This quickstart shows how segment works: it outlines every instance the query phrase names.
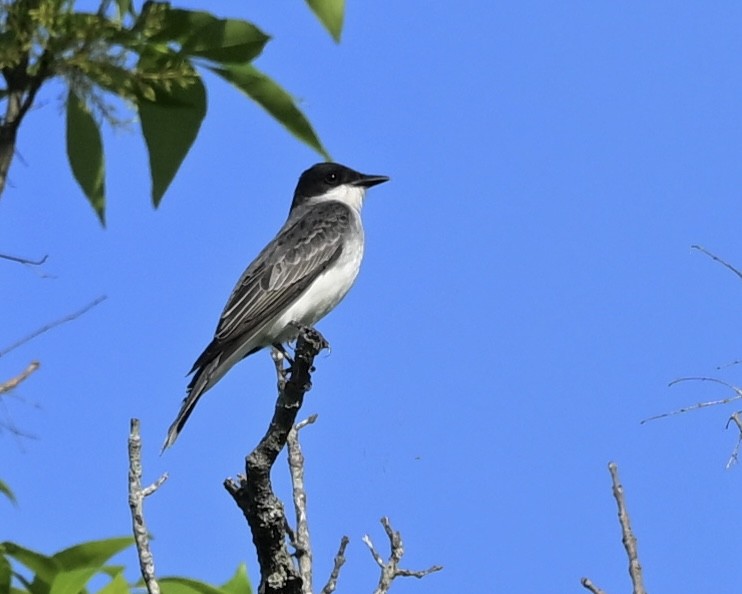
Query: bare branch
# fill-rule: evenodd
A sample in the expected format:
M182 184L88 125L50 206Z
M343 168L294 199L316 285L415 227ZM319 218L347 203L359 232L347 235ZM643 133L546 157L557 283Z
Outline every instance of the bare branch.
M296 521L296 531L292 538L292 543L295 548L295 555L298 562L300 575L302 579L302 594L312 594L312 551L308 526L307 513L307 497L304 482L304 457L299 443L298 432L303 428L316 421L318 415L314 414L292 427L287 438L288 462L292 483L292 490Z
M590 579L585 577L581 579L581 584L587 589L594 594L606 594L605 591L596 586Z
M108 297L104 295L98 297L81 309L73 313L63 317L36 330L7 347L0 350L0 357L4 356L15 349L32 340L38 336L56 327L80 317L105 300Z
M442 570L443 566L435 565L425 570L416 571L399 568L399 564L404 554L404 547L400 533L393 530L390 521L387 517L381 517L381 522L389 539L391 550L389 560L385 562L374 546L369 536L365 535L362 539L369 549L372 556L381 569L381 575L377 587L373 594L386 594L389 590L395 578L400 577L411 577L422 578L432 573Z
M719 257L707 250L703 247L699 245L692 245L691 248L700 251L711 258L715 261L721 264L734 273L742 280L742 273L737 269Z
M375 548L368 534L363 536L362 540L367 546L371 554L375 561L383 571L385 565L384 561L382 557Z
M32 361L24 370L14 377L0 384L0 395L8 392L12 390L25 380L40 367L40 363L37 361Z
M734 422L737 427L739 433L738 435L738 439L732 454L726 465L726 470L738 462L739 451L742 444L742 421L741 412L739 411L732 414L728 420L726 426L727 429L730 423Z
M631 528L629 515L626 506L623 488L619 478L617 465L613 462L608 465L611 476L613 488L613 494L617 504L618 510L618 515L622 533L622 541L628 557L629 563L629 572L633 587L633 594L647 594L643 584L643 574L640 562L638 557L637 540Z
M729 362L722 365L717 365L715 369L720 370L730 367L738 365L742 363L742 360L737 359Z
M727 404L736 400L742 399L742 389L719 379L708 377L689 377L673 380L669 385L670 387L682 382L693 381L706 381L720 384L729 388L735 392L734 396L724 399L701 402L665 413L647 418L642 420L641 424L658 419L676 415L695 410L712 406Z
M11 392L37 370L40 366L39 361L33 361L28 364L24 370L14 377L4 382L0 383L0 396L9 396ZM0 420L0 431L6 431L18 438L26 438L28 439L35 438L35 436L22 430L15 425L5 405L5 399L0 400L0 410L7 419Z
M612 491L617 504L619 521L622 533L622 541L628 557L629 563L629 572L633 587L633 594L646 594L643 583L642 569L639 561L637 547L637 541L632 531L630 524L630 520L625 502L623 487L619 479L617 466L614 462L610 462L608 466L612 481ZM596 586L589 578L583 577L581 580L581 585L594 594L605 594L605 591Z
M48 258L48 254L43 256L40 260L34 260L0 253L0 259L3 259L27 265L39 266L45 263Z
M288 378L279 393L272 420L264 437L247 458L245 476L239 476L237 481L228 478L223 484L243 513L251 529L261 571L261 582L258 590L260 594L302 594L302 579L289 554L286 545L286 519L283 505L272 490L270 471L279 453L285 446L306 392L312 387L310 375L314 359L328 343L315 329L301 328L297 341L294 360L288 372ZM279 374L279 389L282 383L283 369L278 370ZM278 358L274 352L274 362Z
M349 538L347 536L343 536L337 553L334 560L333 568L327 583L322 589L320 594L331 594L335 591L340 571L346 560L345 557L345 551L349 542Z
M143 488L141 483L142 475L140 426L139 419L131 418L131 428L128 442L129 462L129 506L131 510L133 530L140 566L140 570L149 594L160 594L160 588L155 575L154 561L149 542L149 535L143 513L143 503L145 498L155 492L168 478L166 473L149 486Z

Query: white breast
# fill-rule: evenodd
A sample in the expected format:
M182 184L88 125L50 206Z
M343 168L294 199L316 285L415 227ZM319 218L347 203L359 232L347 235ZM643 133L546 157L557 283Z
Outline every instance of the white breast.
M360 233L352 239L349 239L337 261L320 275L296 301L266 329L268 336L280 336L280 342L285 342L294 338L296 334L295 328L290 326L291 322L296 322L308 326L312 326L334 308L345 296L353 284L359 272L364 250L363 231L359 226Z

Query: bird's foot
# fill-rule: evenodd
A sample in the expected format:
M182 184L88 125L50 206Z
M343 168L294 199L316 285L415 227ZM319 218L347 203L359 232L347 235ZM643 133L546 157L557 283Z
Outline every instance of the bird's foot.
M297 329L297 336L313 344L319 350L331 348L328 342L320 332L313 327L306 325L296 321L293 321L288 324Z

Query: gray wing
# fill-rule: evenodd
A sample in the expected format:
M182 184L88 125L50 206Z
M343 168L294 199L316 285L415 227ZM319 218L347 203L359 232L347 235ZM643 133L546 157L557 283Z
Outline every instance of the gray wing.
M342 250L342 238L351 226L351 212L347 206L338 202L326 202L314 206L290 225L283 228L279 234L258 256L245 271L235 287L221 316L212 342L197 360L193 370L197 369L225 350L230 350L259 331L264 324L305 291L318 276L339 257Z

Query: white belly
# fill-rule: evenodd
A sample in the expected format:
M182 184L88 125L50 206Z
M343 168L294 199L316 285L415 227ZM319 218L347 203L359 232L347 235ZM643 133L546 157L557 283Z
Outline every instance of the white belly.
M303 325L312 326L334 308L345 296L354 283L359 271L364 249L362 238L346 247L338 260L317 278L299 298L281 315L265 329L264 336L269 337L279 337L279 339L272 338L271 342L286 342L296 337L296 328L290 324L296 322Z

